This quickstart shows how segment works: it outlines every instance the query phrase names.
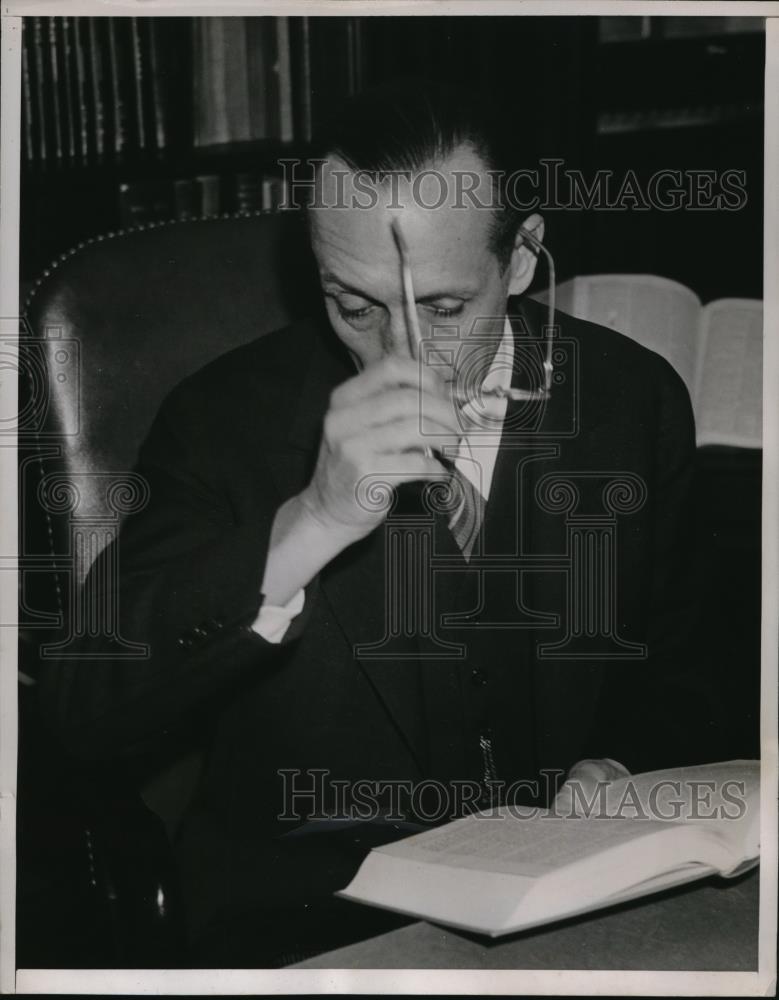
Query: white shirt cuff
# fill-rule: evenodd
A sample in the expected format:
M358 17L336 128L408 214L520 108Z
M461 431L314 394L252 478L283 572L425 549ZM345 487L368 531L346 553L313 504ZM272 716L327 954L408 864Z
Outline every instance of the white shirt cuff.
M267 641L273 644L281 643L292 621L303 609L305 602L305 589L300 589L285 606L276 606L263 603L258 615L252 625L254 631Z

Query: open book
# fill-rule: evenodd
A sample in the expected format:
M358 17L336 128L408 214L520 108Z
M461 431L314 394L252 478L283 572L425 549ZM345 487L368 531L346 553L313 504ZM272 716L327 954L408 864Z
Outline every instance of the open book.
M498 936L621 902L714 874L731 877L757 864L759 849L759 761L730 762L651 772L603 785L596 796L583 800L583 816L504 805L372 850L349 885L337 895L467 930Z
M602 274L576 277L557 286L556 307L574 316L616 329L664 357L684 380L690 393L696 422L698 445L716 444L754 448L762 447L762 339L763 309L761 300L737 298L720 299L702 306L698 297L687 287L669 279L652 275ZM546 301L546 292L534 297Z

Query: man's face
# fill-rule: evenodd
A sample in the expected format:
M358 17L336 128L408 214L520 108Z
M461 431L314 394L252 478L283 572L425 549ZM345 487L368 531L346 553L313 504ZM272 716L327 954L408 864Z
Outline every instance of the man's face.
M323 208L312 211L312 246L318 265L330 324L362 369L390 355L410 356L409 335L405 318L399 253L390 227L397 217L408 245L421 338L431 338L433 326L446 327L447 341L456 336L464 342L477 319L493 318L489 326L497 342L502 329L508 295L524 289L532 276L532 256L526 248L516 252L507 268L502 268L489 243L493 209L477 207L464 198L465 207L454 209L455 171L485 172L485 165L469 146L462 146L433 168L439 172L448 195L442 208L425 208L440 199L442 187L436 179L426 178L415 194L413 185L396 180L393 191L388 180L370 188L376 195L374 207L363 208L353 202L369 203L365 190L356 190L352 173L338 178L334 172L348 170L342 162L332 158L322 169L323 191L335 192L337 183L343 188L345 206ZM453 377L452 365L436 365L445 378ZM487 178L478 190L481 201L487 201ZM454 366L461 367L463 351Z

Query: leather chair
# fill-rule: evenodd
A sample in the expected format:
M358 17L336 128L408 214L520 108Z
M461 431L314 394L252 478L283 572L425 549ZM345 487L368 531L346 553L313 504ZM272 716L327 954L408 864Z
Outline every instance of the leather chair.
M143 485L131 472L138 449L163 398L179 381L217 356L321 306L301 216L292 212L231 216L151 225L95 237L61 256L38 281L26 301L21 353L19 465L23 515L20 536L21 576L20 647L22 676L33 681L41 664L67 653L78 630L106 624L90 619L77 598L79 587L98 551L114 537L125 514L143 500ZM175 905L175 881L166 851L199 774L201 742L182 732L123 761L86 765L64 759L37 717L27 690L21 704L30 738L21 749L29 810L20 802L21 818L33 842L40 823L62 823L63 815L43 817L40 802L66 801L67 826L78 845L76 867L102 896L97 906L117 931L85 964L174 964L178 931L168 931ZM20 870L21 901L36 865L36 857L28 857L28 872ZM36 947L22 943L31 962ZM132 790L140 786L146 807ZM159 944L167 933L170 947Z

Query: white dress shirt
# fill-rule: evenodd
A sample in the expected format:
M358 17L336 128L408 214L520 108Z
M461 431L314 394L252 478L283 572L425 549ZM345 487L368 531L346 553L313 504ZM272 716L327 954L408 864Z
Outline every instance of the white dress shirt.
M489 497L507 406L507 399L493 396L478 400L478 406L471 402L465 404L460 410L465 422L472 425L472 429L466 432L460 440L454 461L455 466L479 491L486 502ZM269 642L277 644L282 641L292 621L303 609L305 602L305 591L301 588L285 606L263 604L251 628ZM483 389L501 388L507 389L511 383L514 349L513 337L510 322L506 317L502 338L482 385Z

